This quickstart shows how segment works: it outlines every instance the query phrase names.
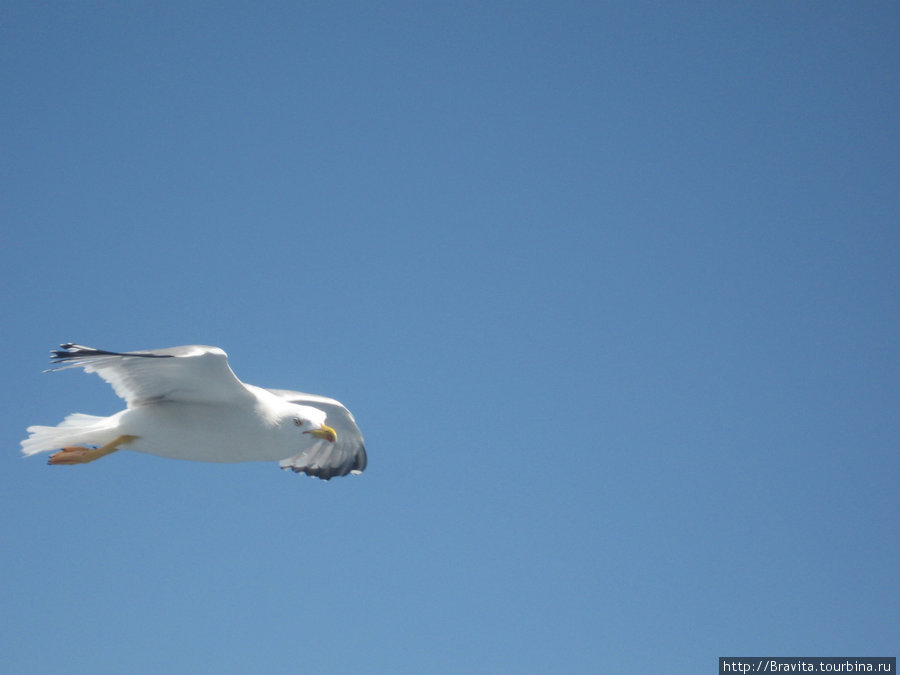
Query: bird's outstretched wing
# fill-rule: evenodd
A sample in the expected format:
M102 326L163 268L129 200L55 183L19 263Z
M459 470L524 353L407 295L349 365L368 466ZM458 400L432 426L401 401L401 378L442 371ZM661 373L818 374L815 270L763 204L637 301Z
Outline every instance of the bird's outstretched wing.
M253 398L246 386L236 377L228 364L226 354L221 348L198 345L186 346L155 350L119 353L96 349L67 342L52 352L54 366L51 371L82 366L87 373L96 373L113 387L116 393L127 402L129 408L165 401L192 403L240 403Z
M367 460L363 437L350 411L339 402L330 398L287 390L269 389L270 392L289 402L319 409L326 413L326 423L336 431L337 439L333 442L321 440L299 455L280 461L280 467L325 479L350 473L359 474L366 468Z

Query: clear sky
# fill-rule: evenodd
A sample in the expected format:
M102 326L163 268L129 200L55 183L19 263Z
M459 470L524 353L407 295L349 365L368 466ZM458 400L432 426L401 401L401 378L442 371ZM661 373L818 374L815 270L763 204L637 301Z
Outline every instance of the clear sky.
M0 5L0 200L3 345L6 357L0 469L0 654L8 672L527 673L714 672L718 655L897 655L900 634L898 464L900 384L900 11L894 2L303 2L15 2ZM324 482L278 470L275 464L204 465L121 452L84 467L47 467L43 457L22 459L17 446L30 424L55 424L71 411L111 415L121 403L98 377L72 371L44 375L49 350L64 340L118 351L200 343L224 347L238 376L249 383L332 395L351 407L366 437L370 466L363 475Z

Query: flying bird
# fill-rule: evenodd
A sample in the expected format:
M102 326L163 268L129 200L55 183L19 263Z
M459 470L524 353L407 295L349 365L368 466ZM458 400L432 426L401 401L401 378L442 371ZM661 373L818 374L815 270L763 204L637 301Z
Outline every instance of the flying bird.
M47 461L52 465L72 465L90 462L124 448L168 458L212 462L279 461L281 468L327 480L335 476L361 473L368 463L362 435L350 411L334 399L292 391L262 388L239 381L229 366L226 353L221 348L198 345L119 353L66 343L52 353L53 371L79 367L106 380L127 404L126 409L108 417L73 413L56 426L28 426L29 437L20 443L25 456L58 449Z

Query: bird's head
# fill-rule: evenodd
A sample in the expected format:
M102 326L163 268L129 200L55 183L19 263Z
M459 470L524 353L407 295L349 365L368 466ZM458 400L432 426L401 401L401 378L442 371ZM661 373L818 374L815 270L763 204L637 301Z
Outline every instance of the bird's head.
M294 416L293 421L294 425L303 429L302 433L311 435L319 439L323 439L333 443L337 438L337 432L331 427L326 425L324 418L321 422L317 422L302 416Z

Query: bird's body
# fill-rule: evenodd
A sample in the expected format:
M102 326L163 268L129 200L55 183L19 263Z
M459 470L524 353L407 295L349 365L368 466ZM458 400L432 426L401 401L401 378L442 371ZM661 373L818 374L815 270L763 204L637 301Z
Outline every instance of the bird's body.
M62 448L49 462L59 464L82 463L123 448L170 458L209 462L280 461L282 467L326 479L364 470L367 460L362 436L350 412L334 399L284 390L270 390L242 383L232 373L224 351L215 347L193 346L143 352L115 353L67 344L54 353L59 368L80 366L105 378L128 403L128 408L107 418L75 413L55 427L29 426L30 437L22 442L23 452L29 454Z
M113 417L117 434L135 435L137 439L128 445L128 449L173 459L185 459L207 462L240 462L252 457L252 461L278 461L297 453L296 433L293 427L278 423L280 418L267 413L261 413L262 406L212 406L195 403L179 404L164 401L147 406L124 410ZM276 397L260 389L260 394L284 410L281 418L291 415L294 411Z

